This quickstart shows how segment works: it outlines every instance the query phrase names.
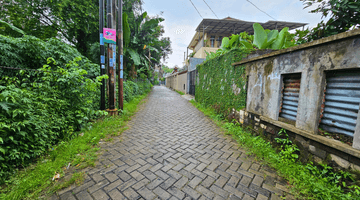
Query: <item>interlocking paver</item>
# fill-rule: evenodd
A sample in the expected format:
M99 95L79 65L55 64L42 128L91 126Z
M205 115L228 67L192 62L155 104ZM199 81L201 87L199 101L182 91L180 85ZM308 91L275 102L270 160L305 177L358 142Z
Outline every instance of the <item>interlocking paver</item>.
M248 156L244 150L229 136L222 135L214 123L178 94L164 87L155 86L147 101L129 123L129 129L125 131L113 142L103 142L100 146L105 150L103 154L99 156L99 165L87 171L86 181L80 186L73 186L58 192L60 199L85 199L89 198L102 199L201 199L255 199L276 198L288 189L280 185L275 171L265 165L261 165L252 156Z

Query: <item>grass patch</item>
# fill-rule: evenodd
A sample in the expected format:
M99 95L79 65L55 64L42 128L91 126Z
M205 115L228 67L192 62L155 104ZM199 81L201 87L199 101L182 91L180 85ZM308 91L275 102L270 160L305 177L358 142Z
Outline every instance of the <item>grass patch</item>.
M84 179L84 173L78 171L89 166L94 166L97 159L97 152L99 149L99 141L112 141L111 137L120 135L126 129L126 122L129 121L131 116L136 112L138 104L148 95L146 94L134 98L131 102L125 103L123 112L120 116L107 117L97 121L93 124L90 130L82 131L81 132L78 137L68 141L63 141L54 147L45 155L37 160L37 162L15 173L5 184L1 186L0 195L0 199L37 199L47 197L55 192L72 184L81 184ZM60 177L67 177L67 180L59 179L62 181L52 180L55 174L60 174ZM70 162L71 169L68 168ZM75 173L70 172L71 170Z
M184 95L184 93L180 91L176 90L175 91L181 95Z
M289 188L293 195L298 199L360 199L360 187L355 184L360 177L353 177L353 175L346 172L333 172L328 165L321 165L321 169L311 164L304 165L297 160L297 147L290 142L288 138L278 139L283 148L280 152L273 148L271 144L260 136L255 136L240 126L233 123L226 122L221 115L217 114L213 109L192 100L190 102L207 116L211 118L217 125L221 127L225 134L232 135L235 140L253 154L265 164L276 169L279 175L288 180L290 185ZM352 184L346 185L350 183L343 180L350 179L352 180ZM287 133L286 132L279 134L283 136Z

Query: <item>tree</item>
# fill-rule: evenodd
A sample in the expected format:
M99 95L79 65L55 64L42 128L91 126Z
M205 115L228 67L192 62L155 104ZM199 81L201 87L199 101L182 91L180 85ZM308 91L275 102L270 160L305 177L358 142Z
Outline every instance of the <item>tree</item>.
M54 37L58 37L75 46L83 55L88 56L88 49L91 43L98 41L98 22L99 18L98 13L98 0L16 0L2 0L2 6L3 6L0 18L8 22L21 29L28 34L42 39L46 39Z
M172 69L171 69L167 66L163 65L162 68L163 69L165 73L170 73L174 70Z
M345 32L352 29L359 28L360 18L360 0L301 0L304 4L306 8L314 5L318 5L316 9L309 11L312 13L322 13L322 18L330 16L330 19L325 23L323 19L320 23L318 23L317 27L313 28L307 36L307 42L314 40L333 35L343 32Z
M14 28L20 29L28 35L33 36L46 41L56 37L69 44L76 47L79 52L90 59L95 63L99 63L99 34L98 30L99 16L99 5L98 0L0 0L0 18L4 23L0 22L0 34L13 36ZM166 59L171 52L171 39L162 37L165 29L160 24L164 19L158 16L150 17L146 12L142 12L141 6L142 0L124 0L123 5L124 44L125 72L132 67L136 76L136 67L140 68L147 67L139 72L147 75L152 74L149 65L153 66L160 63L161 58ZM16 32L15 37L22 37L22 33Z
M158 24L165 20L157 16L153 17L149 17L146 12L144 12L136 16L134 12L129 13L131 14L124 13L123 17L124 31L124 52L126 60L128 74L133 78L140 75L139 73L146 74L149 79L152 74L153 70L151 66L158 64L160 64L161 58L167 58L168 54L172 53L170 39L161 37L164 32L164 27Z

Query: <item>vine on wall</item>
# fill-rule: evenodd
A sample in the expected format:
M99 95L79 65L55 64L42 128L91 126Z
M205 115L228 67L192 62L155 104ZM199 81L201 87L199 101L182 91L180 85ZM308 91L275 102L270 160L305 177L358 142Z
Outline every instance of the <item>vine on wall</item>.
M246 82L245 66L237 66L235 67L230 64L241 60L249 54L249 50L239 49L234 49L223 55L207 61L202 64L197 66L198 74L198 82L196 86L196 91L195 96L197 101L206 105L211 106L216 109L217 112L225 115L229 114L232 108L239 110L245 107L246 103Z

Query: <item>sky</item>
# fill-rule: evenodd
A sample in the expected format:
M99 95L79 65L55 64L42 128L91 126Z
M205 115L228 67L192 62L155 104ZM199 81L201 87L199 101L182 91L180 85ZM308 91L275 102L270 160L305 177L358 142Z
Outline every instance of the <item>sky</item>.
M230 17L246 21L260 22L263 23L273 19L260 11L246 0L204 0L191 0L199 11L202 17L201 17L189 0L144 0L143 10L147 11L149 16L159 15L165 19L165 21L161 23L164 27L165 30L164 37L170 37L173 52L165 62L164 64L171 68L177 65L181 67L184 60L184 55L191 40L195 33L196 28L203 18L217 19L216 17L205 3L205 1L220 19ZM299 0L249 0L263 11L279 21L308 23L308 26L313 27L321 21L321 14L308 13L312 8L304 9L303 3ZM193 51L189 50L189 54Z

